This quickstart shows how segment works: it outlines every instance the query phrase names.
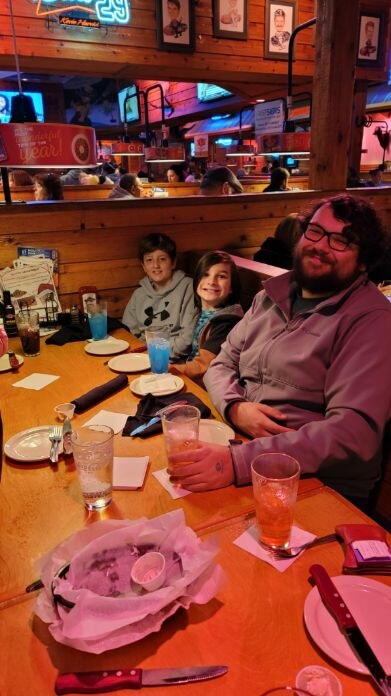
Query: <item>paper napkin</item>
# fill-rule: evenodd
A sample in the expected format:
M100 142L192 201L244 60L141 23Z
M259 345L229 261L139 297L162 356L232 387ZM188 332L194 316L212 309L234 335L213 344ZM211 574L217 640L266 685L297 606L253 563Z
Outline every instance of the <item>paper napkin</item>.
M167 391L176 388L177 384L177 379L175 375L169 374L163 375L157 375L145 376L141 377L140 382L142 389L152 393L156 395Z
M149 460L148 456L142 457L113 457L113 488L121 490L122 489L135 490L141 488L143 485Z
M169 475L166 469L163 469L153 472L153 474L159 482L167 491L173 499L177 499L188 495L192 492L185 489L180 488L170 482Z
M126 414L109 411L102 409L83 425L105 425L112 428L115 434L116 434L123 430L129 414Z
M39 373L34 373L29 376L15 383L11 386L35 390L39 390L43 388L55 380L59 379L59 376L45 374Z
M260 545L258 531L256 525L254 524L240 536L233 543L249 553L267 562L280 572L284 572L301 554L293 558L280 560L274 559L271 553ZM290 546L297 546L312 540L317 536L305 531L293 525L291 535Z

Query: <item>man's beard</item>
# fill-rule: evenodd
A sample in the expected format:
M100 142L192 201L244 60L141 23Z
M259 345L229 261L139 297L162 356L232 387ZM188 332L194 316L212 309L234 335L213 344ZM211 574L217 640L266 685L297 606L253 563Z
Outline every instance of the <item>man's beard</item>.
M326 261L327 255L317 251L307 251L298 255L297 252L294 256L293 265L293 276L299 287L313 293L322 293L326 295L334 294L349 286L360 274L360 270L358 266L350 276L341 278L338 274L335 265ZM306 256L317 256L326 263L329 263L329 271L325 271L322 275L316 276L309 276L304 269L303 260Z

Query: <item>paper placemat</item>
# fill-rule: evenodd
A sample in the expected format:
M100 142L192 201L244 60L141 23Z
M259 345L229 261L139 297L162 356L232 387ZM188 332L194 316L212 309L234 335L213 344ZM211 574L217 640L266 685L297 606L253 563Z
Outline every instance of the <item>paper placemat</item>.
M113 457L113 489L124 490L137 490L143 486L149 460L149 456L142 457Z
M169 475L166 469L163 469L153 472L153 474L159 482L167 491L173 499L178 499L191 494L191 491L184 489L178 487L170 482Z
M116 434L123 430L129 414L126 414L109 411L102 409L90 419L83 424L84 426L89 425L105 425L112 428L115 434Z
M271 552L260 545L258 531L255 523L232 543L236 545L260 559L265 561L271 565L280 572L284 572L296 559L300 558L301 554L289 559L277 560L273 558ZM297 546L312 540L317 536L293 525L291 535L290 546Z
M39 390L43 388L55 380L59 379L59 376L51 375L40 373L34 373L29 376L15 383L11 386L35 390Z

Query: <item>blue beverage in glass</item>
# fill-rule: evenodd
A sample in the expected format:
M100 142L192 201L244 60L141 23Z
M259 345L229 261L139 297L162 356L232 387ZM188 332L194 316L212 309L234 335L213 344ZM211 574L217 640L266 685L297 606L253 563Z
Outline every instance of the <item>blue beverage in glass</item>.
M93 340L100 340L104 339L107 335L107 316L106 312L97 312L97 313L89 315L89 323L91 334Z
M159 374L163 374L168 372L170 349L169 340L158 337L148 342L148 352L150 360L152 373Z

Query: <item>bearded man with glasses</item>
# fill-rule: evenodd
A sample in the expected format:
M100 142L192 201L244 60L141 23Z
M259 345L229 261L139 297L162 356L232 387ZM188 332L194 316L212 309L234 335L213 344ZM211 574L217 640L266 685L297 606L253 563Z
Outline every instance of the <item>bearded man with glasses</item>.
M381 473L382 438L385 425L391 416L391 305L368 278L368 274L382 258L386 244L386 233L373 207L366 200L343 194L319 202L308 216L301 218L303 233L295 248L293 271L267 280L243 319L233 328L204 378L204 382L217 409L234 427L252 438L250 442L231 445L230 449L212 444L203 444L195 451L180 455L181 464L171 471L172 480L190 490L206 490L232 484L245 485L251 482L250 463L258 454L266 452L288 453L299 461L302 475L314 475L364 508Z

